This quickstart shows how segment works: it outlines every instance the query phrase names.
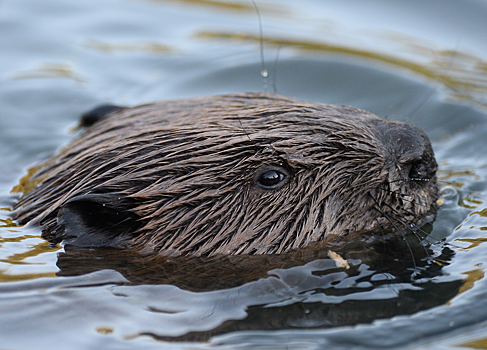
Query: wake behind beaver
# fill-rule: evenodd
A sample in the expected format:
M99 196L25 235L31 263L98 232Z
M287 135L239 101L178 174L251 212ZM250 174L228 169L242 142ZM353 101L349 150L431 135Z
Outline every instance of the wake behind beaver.
M51 241L83 246L112 246L159 252L165 255L278 254L333 237L343 237L356 232L392 229L413 225L427 215L438 196L436 177L437 165L429 139L423 131L411 124L384 120L366 111L350 107L306 102L268 93L241 93L218 96L156 102L131 108L105 107L87 115L84 124L92 124L81 136L43 163L29 181L39 185L23 195L16 207L16 218L22 225L29 222L42 225L44 237Z

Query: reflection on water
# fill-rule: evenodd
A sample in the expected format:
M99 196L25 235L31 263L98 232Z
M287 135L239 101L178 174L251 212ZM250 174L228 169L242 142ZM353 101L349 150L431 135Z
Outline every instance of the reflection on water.
M430 63L426 64L403 59L373 51L361 50L351 47L301 40L291 40L284 38L272 38L268 36L262 39L258 36L240 33L200 32L197 37L212 39L249 41L258 43L262 41L267 44L283 49L288 48L304 51L313 51L350 56L355 58L372 60L378 63L384 63L402 68L431 79L440 83L449 90L449 95L459 100L465 100L480 105L487 106L485 95L487 91L487 62L480 58L453 51L445 51L429 52L430 56L434 58Z
M58 270L55 266L49 266L51 260L56 258L55 252L61 247L55 247L50 243L40 238L37 232L24 234L20 229L10 229L17 226L8 219L3 221L3 218L0 222L6 222L6 224L0 226L0 228L9 228L6 230L2 230L0 238L0 282L8 282L35 279L41 277L55 277Z
M38 68L26 71L21 71L16 73L11 79L22 79L45 78L66 78L71 79L77 82L83 82L84 80L76 74L72 67L68 65L60 63L44 63Z
M241 1L228 1L206 0L151 0L151 1L164 3L167 2L174 2L183 4L196 5L206 7L214 8L222 10L243 11L254 11L254 7L253 7L251 2Z
M137 336L147 336L160 341L206 341L216 335L241 330L316 329L368 323L381 319L399 315L406 315L447 303L461 292L471 287L478 275L469 273L466 284L459 279L435 283L431 281L441 276L443 267L448 265L454 253L446 246L434 254L414 239L407 242L393 235L387 240L364 236L352 240L331 243L326 246L309 248L283 255L253 256L230 256L201 258L181 257L170 258L157 255L142 256L136 252L105 248L88 249L67 246L58 256L57 265L60 270L56 276L88 276L76 282L60 281L58 286L63 289L112 285L115 274L106 271L115 271L124 277L118 287L109 288L115 298L122 298L125 302L137 300L139 311L156 321L150 332L142 328ZM329 249L333 249L334 255L347 260L348 264L344 266L329 258ZM111 328L98 328L98 332L110 333L115 330ZM207 317L213 318L212 327L207 327ZM162 327L167 322L174 322L171 328ZM38 289L37 283L33 282L31 288ZM179 288L179 293L169 285ZM15 322L25 322L21 317ZM112 308L118 304L111 301Z
M93 39L84 43L83 45L89 48L107 53L111 53L119 51L132 52L159 54L166 54L171 52L172 48L166 45L158 43L149 43L145 42L139 43L140 42L126 43L111 43L103 42L99 40L93 40Z
M60 269L59 275L66 276L79 275L105 269L113 269L118 271L133 284L171 284L190 291L206 291L231 288L275 274L277 270L287 269L305 265L314 261L325 259L329 262L327 269L332 268L351 274L357 274L357 264L381 272L389 272L398 278L408 280L417 274L424 277L426 271L436 271L436 267L446 264L453 253L448 247L435 254L442 255L436 259L429 257L434 254L420 243L416 237L409 237L406 242L398 234L389 234L388 239L361 234L360 236L341 238L325 243L317 243L300 250L278 255L197 257L166 257L156 254L142 255L136 251L107 248L85 248L66 246L63 252L58 255L57 265ZM342 259L353 264L350 268Z

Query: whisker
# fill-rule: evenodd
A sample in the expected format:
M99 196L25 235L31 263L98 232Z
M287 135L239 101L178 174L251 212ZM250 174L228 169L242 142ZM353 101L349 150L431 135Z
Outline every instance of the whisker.
M250 142L252 142L252 140L249 135L246 131L243 125L241 120L238 115L236 115L237 119L244 134L246 135Z
M426 207L424 208L429 208L429 205L424 204L416 202L414 198L413 199L409 199L405 197L414 197L414 196L402 193L403 192L394 191L384 187L383 189L381 186L380 190L384 190L383 191L395 194L401 197L401 199L405 201L410 203L414 203L417 206ZM413 215L416 215L412 213L410 213Z
M442 241L443 240L434 237L423 230L413 222L403 217L399 211L390 205L386 203L382 203L385 205L395 214L399 217L398 221L412 232L416 232L419 231L427 237L433 238L434 240L438 242L438 243ZM413 213L408 212L410 211L404 211L407 213L414 216L414 217L419 218L418 216Z
M450 246L461 249L462 248L451 243L445 242L444 239L440 239L428 233L418 226L413 222L404 218L397 210L385 202L384 204L392 210L400 219L397 219L398 221L412 232L416 234L418 230L421 233L427 238L430 238L436 241L435 242L431 242L429 243L436 244L440 244L444 246ZM414 214L410 213L410 214L414 216ZM421 238L424 240L426 238Z
M277 66L280 52L282 44L280 44L277 49L274 65L273 70L273 74L272 79L273 77L273 84L272 82L273 87L273 91L274 93L278 93L277 88Z
M418 230L419 231L426 236L429 236L427 232L426 232L409 220L405 219L401 216L399 212L388 204L386 203L382 203L384 204L391 209L396 216L396 220L413 234L418 240L420 244L424 239L425 238L418 234ZM430 259L430 255L425 246L423 244L423 248L426 254ZM415 216L414 214L411 215ZM439 241L441 240L436 240Z
M382 210L379 204L375 198L371 195L369 193L369 195L375 203L376 204L374 208L386 218L396 230L396 231L400 233L407 246L409 250L411 255L414 268L415 271L417 271L417 267L414 255L411 247L408 242L407 243L406 237L404 234L393 221L386 212Z
M107 228L110 229L116 227L119 225L123 224L125 222L130 221L130 218L126 218L122 220L116 223L115 223L109 227Z
M405 228L411 232L422 246L424 251L428 258L429 260L431 257L426 247L421 243L425 240L424 239L420 234L419 236L418 231L422 231L423 234L425 232L423 231L416 226L411 226L397 218L395 219Z
M397 227L393 221L380 207L376 206L375 209L381 213L391 224L396 230L396 231L400 233L407 246L409 250L411 255L414 268L415 271L419 270L418 269L414 255L411 247L409 243L407 242L406 237L402 231Z
M414 115L427 103L434 94L436 94L439 89L439 86L437 86L437 87L430 92L431 93L426 94L424 98L420 101L419 102L416 107L411 110L406 117L406 120L411 120Z
M264 39L262 21L260 12L254 0L252 0L252 3L258 18L259 28L260 47L261 67L261 75L263 79L264 87L265 91L267 91L267 79L268 73L265 65L264 50Z
M391 183L402 182L409 181L416 181L427 182L431 181L431 179L427 179L411 178L399 178L399 179L391 181L388 182Z

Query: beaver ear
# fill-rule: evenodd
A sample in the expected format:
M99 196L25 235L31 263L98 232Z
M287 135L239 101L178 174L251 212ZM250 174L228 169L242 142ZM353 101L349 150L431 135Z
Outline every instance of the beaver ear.
M110 113L123 109L124 107L117 106L107 104L109 105L102 105L95 108L87 112L81 116L80 121L80 127L88 127L101 120L106 118Z
M101 246L122 247L133 236L139 225L139 217L135 214L128 211L123 211L116 208L122 204L122 200L113 195L107 195L91 194L72 198L63 205L59 211L57 219L60 226L64 227L63 233L61 238L65 243L80 246Z

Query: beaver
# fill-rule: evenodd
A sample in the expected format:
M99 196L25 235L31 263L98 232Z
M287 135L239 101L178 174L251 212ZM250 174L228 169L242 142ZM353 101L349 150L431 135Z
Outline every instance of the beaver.
M279 254L333 237L343 238L362 231L398 230L402 227L413 227L430 212L438 195L436 176L437 165L431 144L426 134L416 126L401 122L382 119L372 113L352 107L307 102L270 93L237 93L217 96L162 101L131 107L104 106L85 115L82 122L87 128L78 138L41 164L28 181L38 185L23 195L16 204L14 215L19 224L39 224L47 241L82 246L106 246L156 252L165 255L193 255L197 256Z

